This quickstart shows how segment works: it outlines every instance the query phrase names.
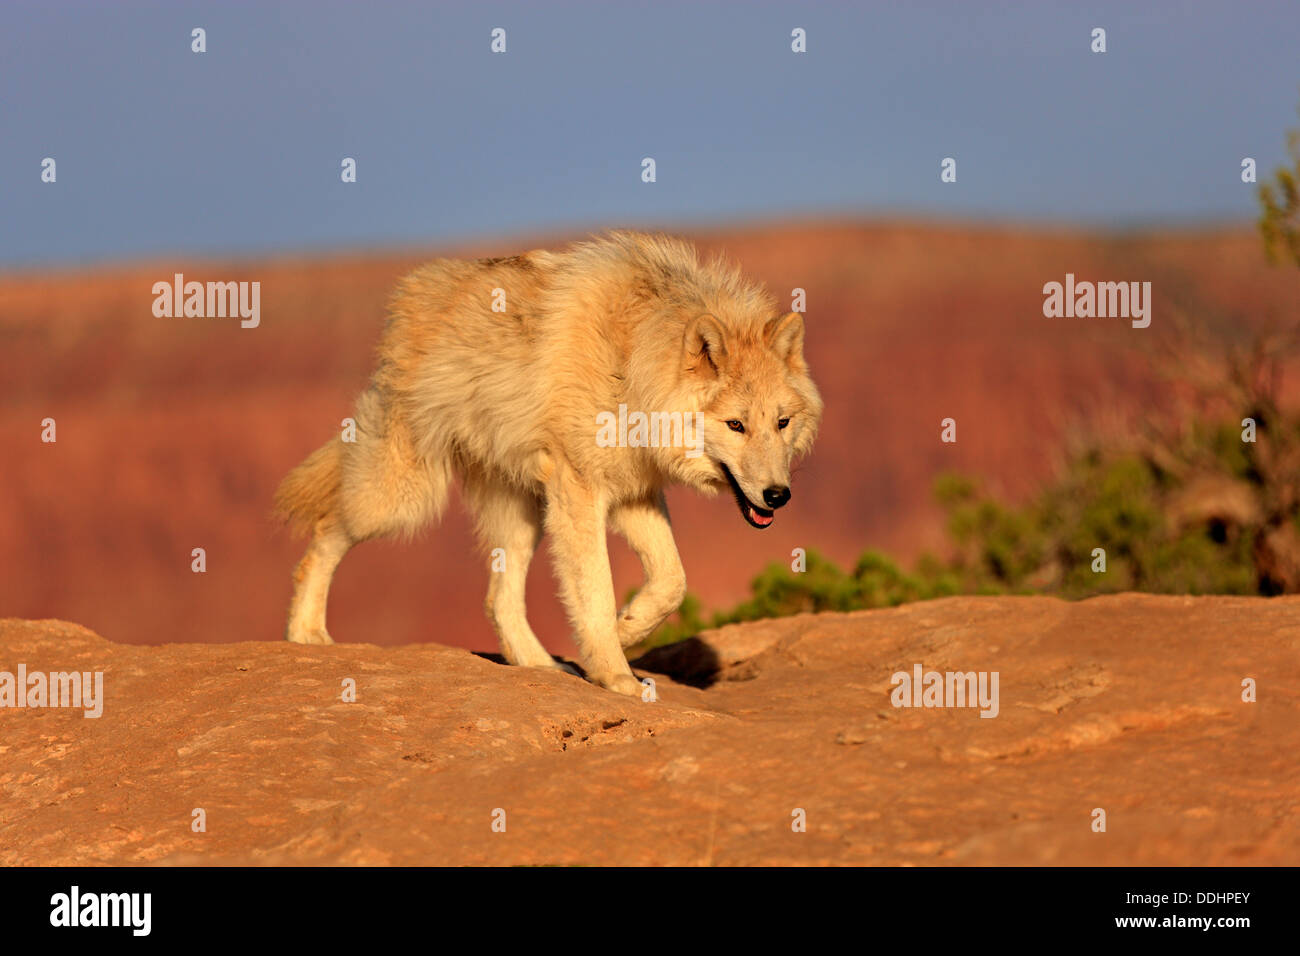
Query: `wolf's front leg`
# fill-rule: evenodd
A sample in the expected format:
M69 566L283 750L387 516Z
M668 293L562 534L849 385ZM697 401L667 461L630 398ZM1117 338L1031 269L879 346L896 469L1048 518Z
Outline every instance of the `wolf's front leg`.
M640 559L646 578L644 585L629 604L619 612L617 625L620 643L625 648L643 641L670 615L680 607L686 592L686 578L674 540L665 501L661 493L639 501L628 502L615 508L611 516L612 527L626 539Z
M573 624L582 664L590 681L620 693L637 697L642 687L631 671L618 638L614 593L606 542L606 501L571 476L551 482L546 503L546 528L551 540L554 568L563 601Z

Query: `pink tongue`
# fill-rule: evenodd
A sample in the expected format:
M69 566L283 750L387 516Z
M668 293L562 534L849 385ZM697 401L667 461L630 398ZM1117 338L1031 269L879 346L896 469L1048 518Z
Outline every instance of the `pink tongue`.
M774 516L771 515L765 516L760 515L751 505L749 508L749 516L755 523L761 526L768 526L773 520Z

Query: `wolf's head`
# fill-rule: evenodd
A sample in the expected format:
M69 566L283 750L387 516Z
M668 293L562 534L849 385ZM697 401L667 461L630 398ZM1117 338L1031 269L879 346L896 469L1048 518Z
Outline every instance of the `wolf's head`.
M791 500L790 463L811 449L824 407L803 358L804 321L794 312L738 328L707 312L687 322L682 345L683 376L694 385L699 398L697 424L700 454L691 465L694 484L714 490L730 489L746 522L758 529L772 525L775 511Z

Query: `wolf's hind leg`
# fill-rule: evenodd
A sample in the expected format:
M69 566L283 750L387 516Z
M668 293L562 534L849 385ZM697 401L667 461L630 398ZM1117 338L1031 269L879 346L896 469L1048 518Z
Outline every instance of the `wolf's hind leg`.
M497 633L503 656L513 665L560 668L535 635L526 619L525 590L528 568L542 533L540 503L530 494L481 478L467 476L464 485L466 501L475 517L479 539L489 558L489 583L485 609Z
M354 543L348 533L332 515L317 521L309 547L293 573L294 592L291 600L285 638L291 642L306 644L333 644L332 639L326 629L326 609L328 594L333 575L339 563Z
M625 649L644 640L672 613L680 607L686 593L686 579L672 533L665 501L661 493L651 498L619 505L611 512L611 523L614 529L625 538L640 560L645 574L645 583L629 604L619 611L617 628L620 643Z

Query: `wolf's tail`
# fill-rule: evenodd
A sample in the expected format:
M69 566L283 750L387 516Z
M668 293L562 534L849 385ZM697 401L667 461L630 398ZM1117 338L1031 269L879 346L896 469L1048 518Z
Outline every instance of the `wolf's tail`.
M275 494L273 509L274 516L289 525L295 534L309 534L318 521L335 510L338 503L341 483L341 459L343 447L341 438L336 437L312 453L283 479Z

